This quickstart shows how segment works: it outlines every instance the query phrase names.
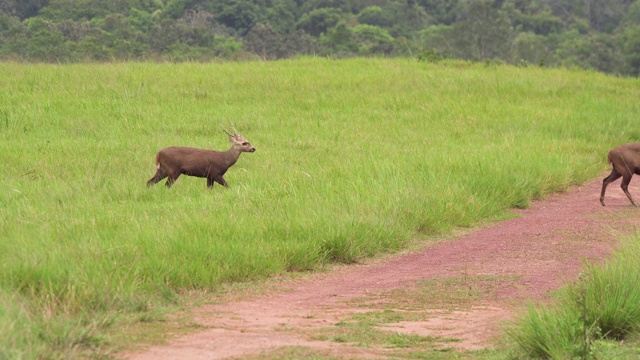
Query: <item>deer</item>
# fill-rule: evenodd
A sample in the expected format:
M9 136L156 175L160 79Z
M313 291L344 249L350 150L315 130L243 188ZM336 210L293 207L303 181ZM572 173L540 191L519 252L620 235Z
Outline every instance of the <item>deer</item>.
M215 182L225 187L229 187L223 176L231 166L235 164L243 152L254 152L257 150L251 144L232 127L234 134L229 133L223 126L223 130L228 136L229 140L232 144L231 148L225 152L187 147L168 147L161 150L157 153L155 162L157 169L155 174L151 179L147 181L147 187L151 186L166 178L168 178L165 184L167 188L170 188L180 175L184 174L190 176L198 177L207 179L207 187L212 189Z
M606 189L609 184L622 176L622 179L621 187L633 206L637 206L628 190L628 186L634 174L640 174L640 143L626 143L610 150L607 156L607 161L612 167L611 173L603 179L602 189L600 199L602 206L605 206L604 199Z

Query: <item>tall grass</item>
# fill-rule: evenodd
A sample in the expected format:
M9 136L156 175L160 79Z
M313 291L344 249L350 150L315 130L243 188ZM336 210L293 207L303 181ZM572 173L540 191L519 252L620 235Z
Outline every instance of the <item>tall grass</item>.
M606 150L614 144L640 138L638 126L640 83L636 80L614 78L591 72L475 65L456 62L435 65L402 60L348 60L298 59L271 63L46 65L0 64L0 149L3 179L0 191L0 278L1 300L0 351L36 356L40 347L68 354L69 349L83 348L115 313L137 313L178 300L181 291L215 289L220 283L265 277L279 272L311 270L328 261L346 262L404 247L411 237L444 233L453 227L468 226L504 216L507 208L528 206L531 200L585 181L602 172ZM231 188L207 190L204 179L181 177L169 191L162 186L146 188L145 181L153 175L155 151L172 144L225 150L229 145L219 125L234 125L257 149L256 153L244 154L225 176ZM48 325L75 321L84 335L49 329ZM12 331L19 322L24 331ZM22 346L35 340L40 346ZM27 327L48 335L35 335Z
M567 359L572 358L590 358L599 352L597 341L606 339L621 340L632 334L637 334L640 329L640 290L637 286L640 280L640 234L623 240L624 247L616 253L614 257L605 264L600 266L589 265L581 281L569 285L558 293L557 301L550 305L529 305L528 310L509 326L507 333L515 342L522 353L537 358Z

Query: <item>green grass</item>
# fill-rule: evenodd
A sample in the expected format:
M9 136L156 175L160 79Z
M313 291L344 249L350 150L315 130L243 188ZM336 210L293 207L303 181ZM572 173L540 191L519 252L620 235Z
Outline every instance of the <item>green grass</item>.
M637 338L640 328L640 290L637 285L640 280L640 234L624 240L624 245L607 263L599 266L589 265L579 282L567 286L558 293L556 302L549 305L540 305L530 304L525 312L507 328L507 333L517 346L519 352L531 357L560 359L569 358L609 358L626 359L637 358L640 354L640 343Z
M477 276L475 277L453 278L425 281L417 283L415 287L379 292L352 299L348 302L349 310L340 312L339 321L332 323L327 323L325 327L313 329L292 328L284 324L280 329L306 339L345 345L337 348L326 348L321 352L327 358L339 353L342 357L358 357L358 350L367 349L367 356L372 357L407 359L419 358L436 359L504 359L508 357L502 346L496 349L478 350L463 350L456 347L463 339L424 334L406 333L399 329L406 328L411 323L426 323L435 316L445 318L456 317L451 311L472 311L472 305L489 298L497 286L502 286L510 281L512 277ZM286 358L286 348L281 348L274 351L266 351L259 358ZM310 353L314 352L312 347L307 347ZM306 356L298 355L300 359Z
M101 348L103 330L123 314L144 314L167 305L179 304L190 291L215 291L223 283L264 278L281 272L314 270L328 262L346 262L399 249L416 237L434 235L504 217L506 208L528 206L531 200L601 175L606 151L615 144L640 138L636 115L640 112L638 79L622 79L591 72L497 66L451 62L435 65L404 60L356 59L344 60L298 59L271 63L32 65L0 63L0 153L3 175L0 204L0 357L66 357ZM229 145L219 125L234 125L258 150L244 155L225 177L231 188L206 190L206 180L182 176L169 191L160 184L148 189L144 183L154 174L154 153L166 146L181 145L225 150Z
M415 334L405 334L394 331L388 331L384 329L384 324L397 322L407 318L406 314L393 311L384 310L386 311L374 311L356 314L347 320L336 323L333 328L327 328L315 331L311 338L312 340L330 341L340 343L344 343L350 346L366 348L398 349L425 350L436 350L443 345L441 344L457 340L428 336L423 336ZM393 356L400 356L397 352ZM386 355L391 355L388 351Z

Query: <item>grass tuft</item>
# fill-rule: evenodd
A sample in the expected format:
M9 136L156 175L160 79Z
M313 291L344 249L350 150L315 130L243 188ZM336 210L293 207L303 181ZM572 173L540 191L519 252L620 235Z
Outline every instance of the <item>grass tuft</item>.
M611 351L608 347L613 343L635 337L640 329L640 290L637 286L640 275L640 269L637 265L640 261L640 235L624 240L624 245L607 264L596 266L590 264L579 282L569 285L560 291L556 303L547 306L530 304L527 310L507 328L507 334L517 344L520 351L529 356L540 358L586 358L603 351Z

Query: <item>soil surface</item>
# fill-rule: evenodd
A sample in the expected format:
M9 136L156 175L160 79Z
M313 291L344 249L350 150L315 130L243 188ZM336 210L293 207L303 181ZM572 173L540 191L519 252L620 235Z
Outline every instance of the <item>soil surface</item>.
M403 357L396 348L378 344L363 346L335 334L336 328L354 321L355 315L370 312L412 314L397 321L387 321L377 326L378 330L401 334L413 334L436 339L431 346L452 351L465 351L497 347L505 320L512 319L528 300L548 301L552 291L569 282L575 281L586 260L597 263L607 258L619 243L620 238L633 232L640 224L639 210L633 207L616 183L608 188L605 208L599 202L601 179L533 203L527 210L514 210L514 218L467 231L450 238L426 241L422 247L401 254L360 264L344 266L280 283L277 289L239 299L227 300L193 309L192 315L202 330L169 340L166 344L149 346L139 351L120 354L123 359L184 359L275 358L290 351L341 358L370 358Z

